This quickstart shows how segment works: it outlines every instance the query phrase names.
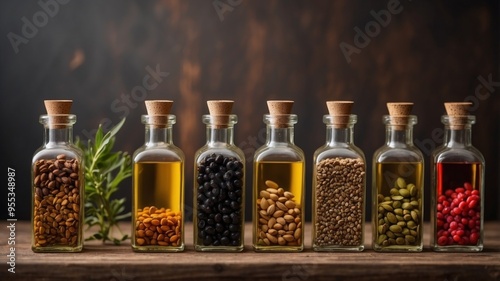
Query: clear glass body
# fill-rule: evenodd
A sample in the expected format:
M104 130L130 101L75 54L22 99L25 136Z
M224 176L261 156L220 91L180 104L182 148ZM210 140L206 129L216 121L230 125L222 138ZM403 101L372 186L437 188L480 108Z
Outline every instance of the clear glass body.
M73 144L73 125L76 121L76 115L42 115L39 122L45 127L44 143L34 154L32 161L32 215L31 219L32 227L32 251L37 252L80 252L83 247L83 235L82 230L84 215L84 173L83 152Z
M364 247L364 232L366 185L366 162L364 154L353 142L353 127L357 120L355 115L349 116L349 123L341 127L334 125L334 117L326 114L322 119L326 125L326 143L315 151L313 161L313 174L312 195L313 217L312 246L314 251L362 251Z
M142 121L145 125L145 143L133 153L133 162L132 189L133 193L132 218L132 238L131 245L133 250L137 252L178 252L184 250L184 165L185 160L184 153L172 142L172 126L176 120L174 115L165 115L165 125L152 124L152 116L142 115Z
M194 190L194 213L193 217L194 229L194 245L196 251L238 252L244 250L244 229L245 159L243 151L233 144L233 128L237 121L237 115L229 115L227 124L217 125L214 117L210 115L204 115L202 119L206 125L207 143L195 153Z
M297 115L279 115L281 125L277 125L276 117L271 115L264 115L264 121L267 126L266 143L255 151L253 166L254 172L252 197L253 243L254 251L261 252L283 251L296 252L302 251L304 247L304 228L305 166L305 159L303 151L294 144L294 125L297 121ZM283 119L288 121L282 125Z
M424 162L422 154L413 144L413 126L417 121L416 116L408 116L406 125L394 125L396 117L386 115L383 120L386 126L386 144L377 150L373 157L372 220L373 232L372 243L374 251L404 251L413 252L422 251L423 245L423 206Z
M478 252L483 250L484 177L485 161L483 156L471 143L471 126L475 121L474 116L468 116L461 119L459 127L451 126L450 116L442 116L442 122L445 127L445 134L444 143L434 151L431 157L431 180L432 184L431 203L431 248L435 251Z

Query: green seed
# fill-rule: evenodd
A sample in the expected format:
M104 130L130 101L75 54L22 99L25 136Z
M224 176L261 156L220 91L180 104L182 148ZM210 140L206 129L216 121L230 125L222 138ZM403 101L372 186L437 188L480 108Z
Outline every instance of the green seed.
M395 209L394 208L394 213L397 215L402 216L403 214L403 209L399 208Z
M404 221L404 217L399 215L396 215L397 221Z
M400 189L399 192L400 195L404 197L410 197L410 191L409 191L406 189Z
M381 218L382 219L379 219L378 223L380 224L378 225L382 225L386 223L385 222L383 218Z
M418 235L418 233L414 230L410 230L410 235L414 236L412 237L417 237Z
M382 230L384 230L384 225L379 225L378 228L378 233L381 234L386 233Z
M410 183L410 184L407 185L407 188L410 192L411 196L415 196L417 195L417 191L418 191L415 185Z
M397 187L401 188L405 188L407 186L405 180L402 178L398 178L396 182L397 186Z
M383 202L384 200L384 196L382 194L378 194L377 198L379 203Z
M391 201L391 198L389 197L384 197L384 201Z
M391 212L392 210L393 212L393 209L391 205L387 204L382 204L381 206L387 211Z
M398 221L396 217L393 213L389 212L386 215L387 218L389 222L395 224L393 223L397 223L397 221Z
M402 228L406 226L406 222L402 221L400 221L396 224L398 225L402 227Z
M379 244L383 244L383 242L387 240L387 236L384 234L382 234L378 236L378 238L377 243Z
M418 208L420 204L419 203L418 201L414 200L409 203L415 208Z
M419 220L419 218L418 213L414 210L411 211L411 216L414 222L415 221L417 224Z
M384 240L382 244L382 246L389 246L390 244L391 243L387 240Z
M406 210L412 210L413 208L413 206L409 203L406 202L402 204L402 208Z
M378 209L379 213L383 213L381 214L385 213L385 209L381 206L379 206Z
M406 228L403 228L402 234L405 235L409 235L410 234L410 230L409 229L405 227Z
M395 233L399 233L402 232L402 227L398 225L391 225L389 228L389 230Z
M392 205L394 209L400 208L402 204L400 201L394 201Z
M407 215L403 215L405 216L403 217L405 221L410 221L412 218L412 216L408 214L405 214Z
M396 237L392 231L388 231L384 234L388 235L386 236L393 239Z
M399 245L404 245L405 243L405 239L403 237L399 237L396 239L396 243Z
M409 242L410 243L414 243L415 241L415 237L414 237L410 235L406 235L405 238L405 240Z
M391 197L393 200L403 200L404 198L404 197L399 195L396 195Z
M416 222L410 221L408 222L407 223L407 227L412 230L418 227L417 226L415 223Z
M393 238L389 238L388 241L389 239L389 244L392 245L396 245L396 240Z
M393 195L399 195L399 193L398 189L394 188L393 187L390 191L390 194Z

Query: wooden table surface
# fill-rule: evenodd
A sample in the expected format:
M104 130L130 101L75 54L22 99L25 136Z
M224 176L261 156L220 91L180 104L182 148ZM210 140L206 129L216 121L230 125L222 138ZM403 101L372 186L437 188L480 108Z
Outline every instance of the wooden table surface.
M429 235L424 236L425 250L419 253L377 253L370 249L371 230L367 223L365 239L367 247L364 252L350 253L318 253L311 250L310 243L310 231L306 231L306 249L300 253L254 253L251 248L251 224L246 224L245 249L242 253L205 253L195 252L192 243L192 224L186 224L186 251L179 253L133 253L128 242L120 246L104 245L95 241L86 243L82 253L33 253L30 248L30 230L28 222L16 222L15 236L16 246L16 265L14 274L7 271L8 252L10 248L7 244L9 232L6 222L1 222L0 233L2 254L0 260L3 266L0 276L0 280L118 280L177 280L181 279L196 280L278 280L287 281L322 280L450 280L500 280L500 222L489 222L485 224L485 249L479 253L436 253L429 249ZM121 225L122 230L129 231L129 224Z

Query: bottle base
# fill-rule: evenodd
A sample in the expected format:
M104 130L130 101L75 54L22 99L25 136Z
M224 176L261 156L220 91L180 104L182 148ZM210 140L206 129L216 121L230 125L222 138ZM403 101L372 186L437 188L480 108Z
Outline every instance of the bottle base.
M483 246L468 246L459 245L455 246L431 246L431 249L436 252L480 252L483 250Z
M180 252L184 251L184 245L176 247L168 246L136 246L132 245L132 249L134 252L147 253L154 253L152 252L161 253L169 253Z
M335 245L323 246L313 245L312 249L317 252L360 252L364 250L364 246L363 245L359 246L343 246Z
M423 248L423 246L422 245L418 246L398 245L392 245L390 246L381 247L379 246L374 246L373 249L374 251L379 252L422 252Z
M83 250L83 246L71 247L58 246L54 246L40 247L32 246L31 248L33 252L38 253L65 253L63 252L69 253L73 253L80 252Z
M195 245L195 250L198 252L239 252L243 251L244 247L243 245L239 246L234 246L230 247L226 246L207 246Z
M304 248L303 246L258 246L254 245L252 249L256 252L302 252Z

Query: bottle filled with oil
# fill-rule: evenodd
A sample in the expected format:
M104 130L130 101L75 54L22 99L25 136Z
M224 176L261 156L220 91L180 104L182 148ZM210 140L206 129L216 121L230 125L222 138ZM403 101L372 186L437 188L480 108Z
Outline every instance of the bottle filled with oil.
M133 169L132 184L133 194L132 217L132 239L131 244L134 251L139 252L178 252L184 250L184 215L183 211L184 193L184 153L172 142L172 126L176 121L176 116L169 114L173 102L166 100L145 101L148 115L142 115L142 121L145 125L145 144L135 151L133 157Z
M483 247L484 195L484 171L485 161L482 153L471 144L471 128L475 121L475 116L469 114L469 109L473 104L469 102L445 103L447 115L442 116L442 122L445 128L445 136L443 144L434 151L431 158L431 182L432 186L431 197L431 248L435 251L474 252L482 251Z
M275 251L286 252L298 252L304 249L304 227L305 167L305 159L303 151L294 144L294 126L297 122L297 116L290 113L294 101L268 101L269 113L263 116L267 127L266 143L255 152L253 164L254 173L253 184L252 212L253 230L253 249L258 252L271 252Z
M420 252L423 248L423 201L424 197L423 190L423 174L424 165L423 156L419 149L413 145L413 127L417 122L417 116L410 115L413 103L388 103L389 115L384 116L383 120L386 126L386 143L374 153L373 159L372 218L373 232L372 243L374 251Z
M233 139L234 126L237 122L237 116L231 113L234 101L228 100L212 100L207 102L210 114L203 115L202 120L206 125L207 143L195 152L195 160L193 200L194 212L193 218L194 230L194 246L196 251L211 252L241 252L244 247L244 211L245 191L244 187L245 179L245 158L242 150L235 145Z

